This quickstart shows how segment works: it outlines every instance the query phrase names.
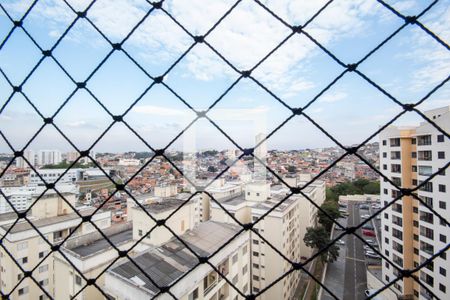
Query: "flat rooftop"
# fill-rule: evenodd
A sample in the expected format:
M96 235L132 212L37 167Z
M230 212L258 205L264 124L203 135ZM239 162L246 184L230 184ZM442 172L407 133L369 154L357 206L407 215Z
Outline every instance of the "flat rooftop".
M133 258L133 261L142 268L145 273L159 286L167 286L198 264L198 260L177 238L173 238L160 247L148 250ZM193 229L180 236L182 240L200 256L206 256L214 252L221 246L223 242L229 239L237 233L240 229L239 227L231 224L225 224L212 221L208 221L200 224ZM135 286L146 290L153 295L160 290L130 261L126 261L116 265L107 272Z
M98 252L102 252L112 247L110 243L102 237L101 238L82 245L72 248L67 248L71 251L75 253L81 257L85 257L89 256ZM116 233L111 235L107 235L112 244L116 246L116 247L128 242L132 240L133 235L132 232L132 228L124 231Z
M148 211L154 213L159 213L178 208L181 204L182 205L185 200L181 199L173 198L162 198L161 200L146 204L143 204L143 207ZM137 206L134 208L139 209L141 207Z
M75 213L71 213L69 214L52 217L39 219L35 219L29 218L29 219L37 228L42 227L67 221L77 219L82 219ZM14 226L10 231L10 233L15 233L25 231L32 229L31 225L25 220L21 220L21 221L14 225ZM95 210L95 208L88 208L77 211L83 216L92 214ZM7 230L10 228L10 224L6 224L1 226L3 230ZM99 211L102 212L102 210Z

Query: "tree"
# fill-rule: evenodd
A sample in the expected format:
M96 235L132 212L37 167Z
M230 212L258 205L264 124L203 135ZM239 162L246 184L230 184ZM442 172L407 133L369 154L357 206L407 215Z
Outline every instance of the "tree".
M207 170L208 170L208 172L214 173L218 171L218 169L214 166L209 166Z
M340 213L339 208L337 202L331 201L325 201L321 206L322 210L318 210L318 221L329 233L331 230L331 228L333 224L332 218L333 219L335 220L340 217ZM326 212L332 219L331 219L323 212Z
M379 194L380 190L380 185L379 181L373 181L375 182L370 182L366 185L363 188L363 192L366 194Z
M295 173L297 172L297 168L295 166L291 165L289 165L287 169L289 173Z
M338 245L334 244L327 248L327 250L321 250L325 247L330 243L329 233L323 227L319 226L314 228L309 226L305 235L303 239L306 245L306 246L317 249L320 251L322 251L320 255L322 261L331 263L335 261L339 255L339 250Z

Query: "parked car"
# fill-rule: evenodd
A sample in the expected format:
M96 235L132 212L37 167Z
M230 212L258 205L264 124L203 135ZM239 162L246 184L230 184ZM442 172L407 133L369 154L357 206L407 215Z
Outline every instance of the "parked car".
M344 241L340 239L340 241L339 239L336 243L339 245L345 245L345 242Z
M362 231L363 235L368 236L375 237L375 232L372 230L367 229L363 229Z
M367 253L366 252L366 256L373 259L381 259L381 256L377 255L379 254L373 253L375 254Z
M366 219L370 217L370 215L366 214L361 216L362 219Z

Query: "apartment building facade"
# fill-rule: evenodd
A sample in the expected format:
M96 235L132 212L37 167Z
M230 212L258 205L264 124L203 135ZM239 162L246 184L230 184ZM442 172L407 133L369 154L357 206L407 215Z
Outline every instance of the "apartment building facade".
M44 240L30 224L23 220L13 225L18 215L11 213L0 215L1 222L0 235L3 239L2 243L9 253L2 248L0 252L0 279L1 291L5 294L10 293L17 283L21 282L10 295L10 299L48 299L42 289L46 290L50 295L54 295L54 280L55 274L54 253L48 254L50 250L50 244L57 244L74 231L73 236L85 234L96 230L92 224L84 223L77 228L82 219L75 213L64 210L64 204L55 196L50 196L40 200L29 216L30 220L47 239L48 243ZM109 227L111 223L111 213L106 211L99 211L92 217L92 221L101 229ZM38 282L39 288L29 277L20 282L24 275L11 257L26 271L30 271L39 264L32 275ZM92 214L95 208L80 208L79 212L82 216Z
M145 274L129 261L124 261L115 265L106 272L105 279L105 291L111 299L117 300L134 299L173 299L168 293L157 295L159 290L147 276L151 278L160 287L175 285L169 290L177 299L186 300L234 300L239 298L238 292L222 277L225 276L234 286L245 294L249 292L250 281L249 252L249 242L248 233L241 233L216 253L223 243L235 235L240 230L238 226L209 221L198 224L194 229L185 232L180 237L184 242L192 246L199 255L208 256L215 253L209 260L220 272L224 276L220 275L207 264L198 265L198 260L178 239L173 238L158 247L147 250L133 257L134 262L144 270Z
M270 246L264 240L268 241L274 248L279 250L284 256L293 261L300 262L311 255L312 250L304 244L303 239L307 227L313 227L317 225L317 210L313 204L302 196L298 195L292 195L280 205L278 203L283 200L290 191L285 187L279 185L271 187L267 182L255 181L246 185L244 195L224 199L219 202L227 211L243 224L258 221L254 228L264 239L251 231L250 236L250 249L251 285L252 293L257 293L291 269L290 263L281 256ZM258 299L291 299L298 284L299 276L298 272L292 272L261 295ZM325 201L325 182L318 180L303 190L306 195L319 206ZM211 220L224 223L236 223L217 203L211 203ZM295 184L302 185L306 182L296 180ZM278 206L268 214L266 213L277 205Z
M411 127L389 127L380 134L380 165L382 172L401 188L413 188L425 181L432 173L441 172L417 192L417 195L443 217L450 220L450 208L448 202L448 190L450 186L450 171L442 169L450 157L450 142L448 138L429 123L423 122L419 126ZM416 199L411 196L404 196L383 212L382 220L382 251L398 268L411 269L417 266L447 245L450 238L447 225ZM447 258L447 253L442 254L416 274L424 285L442 300L447 297L450 286L450 258ZM411 278L405 278L394 285L394 291L399 295L420 299L432 299L432 295ZM450 106L425 112L425 115L446 132L450 132ZM399 190L381 178L381 203L386 205L399 195ZM400 273L388 262L383 260L382 273L385 284L395 279Z

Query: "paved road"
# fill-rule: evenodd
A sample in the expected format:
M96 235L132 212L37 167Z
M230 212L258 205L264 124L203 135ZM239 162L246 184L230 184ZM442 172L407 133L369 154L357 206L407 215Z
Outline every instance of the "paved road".
M340 299L343 299L344 288L343 284L344 280L346 257L346 245L339 245L339 255L336 261L332 263L328 264L327 271L325 278L324 284L334 295ZM326 290L323 290L321 300L331 300L335 298L330 295ZM333 238L337 238L336 237L343 232L339 230L334 230ZM337 221L345 227L347 223L345 219L340 219ZM345 236L341 239L346 243L347 237Z
M353 300L365 299L364 291L367 285L366 271L365 258L363 248L363 243L353 235L349 235L347 238L347 248L345 268L344 294L342 299ZM347 220L349 226L356 226L361 222L359 210L357 206L350 202L348 205L349 216ZM363 237L361 230L357 230L357 234Z

